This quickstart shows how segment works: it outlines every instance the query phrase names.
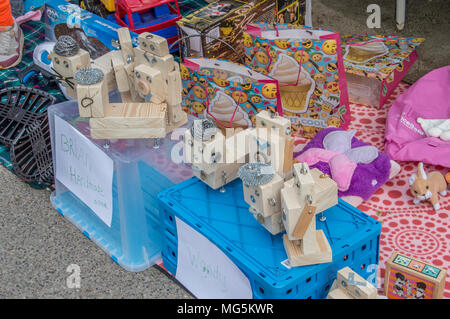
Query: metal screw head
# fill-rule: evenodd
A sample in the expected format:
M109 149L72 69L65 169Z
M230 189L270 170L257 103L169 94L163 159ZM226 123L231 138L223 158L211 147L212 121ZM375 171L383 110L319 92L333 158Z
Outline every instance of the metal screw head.
M273 207L275 207L277 202L276 203L276 199L274 198L270 198L269 200L268 198L269 204Z
M132 57L133 56L129 55L127 57L127 61L126 59L127 64L130 64L132 61Z

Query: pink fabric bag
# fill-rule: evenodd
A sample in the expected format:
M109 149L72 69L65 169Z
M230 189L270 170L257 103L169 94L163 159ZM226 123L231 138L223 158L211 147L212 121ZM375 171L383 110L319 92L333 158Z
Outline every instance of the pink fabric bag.
M385 140L385 151L393 160L408 161L418 161L446 167L450 167L450 142L434 137L428 137L423 130L421 126L416 119L420 117L426 119L450 119L450 65L431 71L420 79L399 97L394 103L390 109L387 118Z

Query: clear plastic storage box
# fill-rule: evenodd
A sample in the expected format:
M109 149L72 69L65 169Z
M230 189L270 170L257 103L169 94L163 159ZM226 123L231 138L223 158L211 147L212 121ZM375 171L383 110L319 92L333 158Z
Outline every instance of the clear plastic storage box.
M174 163L170 157L181 141L177 138L184 129L180 127L164 139L95 140L90 139L89 119L79 117L77 102L73 100L52 106L48 111L51 132L55 179L55 190L51 196L51 201L55 209L76 226L107 253L121 266L130 271L141 271L151 266L161 258L162 239L157 198L158 193L192 176L190 168L184 165ZM63 183L64 174L57 175L58 165L62 167L73 167L63 161L62 155L57 156L55 142L74 149L74 154L89 157L93 168L84 185L93 182L104 174L101 159L105 154L112 162L112 181L105 187L104 192L113 191L109 219L102 216L85 200L75 191L76 187L68 182ZM81 134L68 144L65 134L61 127L65 127L72 134ZM55 125L58 121L58 136L56 136ZM87 148L84 153L80 151L83 147ZM191 120L184 127L191 125ZM74 166L79 165L74 161ZM106 182L102 179L99 183Z

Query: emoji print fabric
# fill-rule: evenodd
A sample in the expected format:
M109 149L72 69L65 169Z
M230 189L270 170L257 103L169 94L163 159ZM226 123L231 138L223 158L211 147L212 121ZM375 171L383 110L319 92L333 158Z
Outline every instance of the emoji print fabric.
M278 82L245 66L222 60L199 58L186 58L180 67L183 88L182 93L182 107L184 111L199 118L208 118L213 120L222 128L252 127L256 114L262 110L281 113L281 103Z
M369 105L376 108L381 108L385 103L398 84L416 61L418 56L416 50L419 45L424 42L423 38L402 37L394 36L373 35L363 33L356 35L341 35L344 64L347 76L347 83L349 94L349 100L354 103Z
M403 62L424 40L424 38L401 37L363 34L355 35L347 34L349 35L342 35L342 46L344 53L343 58L346 72L381 79L387 79L395 69L401 73L403 70Z
M350 119L348 97L340 42L338 33L301 26L295 26L287 24L276 24L256 23L247 26L247 30L244 34L245 59L247 66L278 81L283 111L283 115L291 120L293 134L311 138L322 129L330 126L344 128L348 126Z

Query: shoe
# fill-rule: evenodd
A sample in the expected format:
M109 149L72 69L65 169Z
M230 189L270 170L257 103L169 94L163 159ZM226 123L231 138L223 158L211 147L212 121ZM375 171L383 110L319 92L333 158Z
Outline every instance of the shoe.
M19 26L15 20L13 26L5 27L0 27L0 69L5 69L13 67L20 63L22 58L24 39L22 30Z

